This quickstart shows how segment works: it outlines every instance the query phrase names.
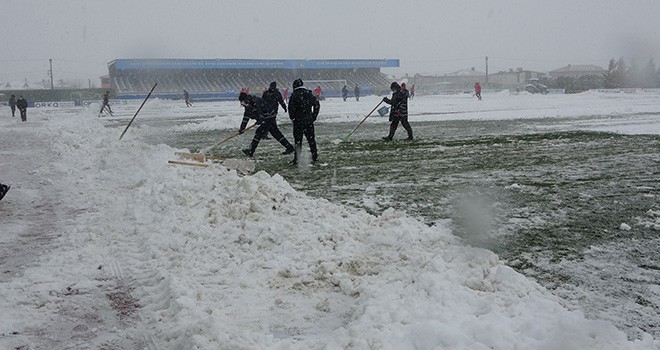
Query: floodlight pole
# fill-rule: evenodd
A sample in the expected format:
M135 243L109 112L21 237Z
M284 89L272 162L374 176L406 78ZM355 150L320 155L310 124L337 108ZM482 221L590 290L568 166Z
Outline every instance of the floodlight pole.
M488 83L489 78L488 69L488 56L485 57L485 62L486 76L485 81L487 85Z
M52 60L53 59L49 59L50 67L49 73L51 86L51 90L54 90L53 77Z

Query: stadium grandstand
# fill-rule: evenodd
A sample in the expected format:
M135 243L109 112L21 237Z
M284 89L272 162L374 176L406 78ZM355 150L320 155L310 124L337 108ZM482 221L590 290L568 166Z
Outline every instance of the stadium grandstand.
M361 95L388 93L390 82L386 74L381 72L380 68L399 67L399 59L367 59L345 60L336 59L320 60L271 60L249 59L117 59L108 63L109 73L108 78L110 87L118 98L127 99L144 98L154 84L159 83L153 96L168 99L180 99L184 89L188 91L194 100L218 100L235 99L242 89L248 89L251 93L261 94L273 80L277 82L279 89L290 88L294 79L302 78L308 90L320 86L325 97L340 97L342 88L346 83L349 93L352 97L355 85L359 86Z

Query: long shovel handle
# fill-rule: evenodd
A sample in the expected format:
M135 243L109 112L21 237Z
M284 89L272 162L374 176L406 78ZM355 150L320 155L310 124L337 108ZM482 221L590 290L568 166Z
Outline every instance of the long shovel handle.
M242 134L239 132L229 136L222 140L210 146L200 150L199 153L204 154L205 154L213 148L236 137ZM244 129L243 132L247 131L255 127L257 125L256 123Z
M344 139L346 139L352 135L366 120L383 102L382 99L362 120L349 134L344 137Z
M120 136L119 140L121 140L124 135L136 117L140 111L141 109L157 86L157 83L155 83L151 90L146 97L136 112L134 116L124 130Z

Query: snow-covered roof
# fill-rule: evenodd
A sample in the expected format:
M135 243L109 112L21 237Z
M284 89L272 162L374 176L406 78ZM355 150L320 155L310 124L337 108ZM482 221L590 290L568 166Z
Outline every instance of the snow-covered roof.
M14 81L1 83L0 85L2 89L9 90L37 90L46 89L43 84L39 83L25 81Z
M582 72L589 71L598 72L603 71L605 70L601 67L596 65L586 64L588 65L575 65L569 64L565 66L555 70L550 71L550 73L571 72Z
M447 76L484 76L487 74L484 72L478 71L472 68L473 69L463 69L458 71L452 72L445 74Z

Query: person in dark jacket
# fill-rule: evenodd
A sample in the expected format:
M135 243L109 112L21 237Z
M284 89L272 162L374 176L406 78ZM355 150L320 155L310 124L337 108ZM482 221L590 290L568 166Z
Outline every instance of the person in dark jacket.
M113 115L113 114L109 104L109 91L106 91L103 96L103 100L101 109L99 113L99 118L101 115L101 113L105 110L103 109L108 109L107 110L112 117Z
M360 93L360 89L358 85L356 83L354 90L354 94L357 102L358 100L359 102Z
M9 190L11 186L5 185L0 183L0 199L1 201Z
M341 94L344 102L345 100L346 102L346 100L348 96L347 86L345 85L344 85L341 90Z
M262 99L266 102L269 114L277 115L280 104L286 114L287 108L283 98L277 86L276 82L271 82L268 89L264 91L262 95ZM266 133L263 139L270 139Z
M11 109L12 115L12 117L15 117L16 103L16 98L15 94L12 94L10 97L9 101L9 105Z
M21 120L25 122L27 119L27 111L28 103L26 99L25 99L21 94L16 102L16 107L20 110Z
M262 99L266 102L267 112L271 115L276 116L278 112L280 105L286 114L287 110L287 107L281 94L278 88L276 82L271 82L268 89L264 91L262 95Z
M320 109L320 104L318 100L311 91L305 88L302 79L296 79L293 83L293 91L289 99L289 116L293 123L293 132L296 151L292 164L297 164L300 153L302 149L302 140L304 135L308 142L313 162L318 161L318 152L315 137L314 123L318 116Z
M239 129L239 133L243 133L249 120L254 118L259 125L252 140L250 147L242 150L247 155L252 157L261 139L269 133L286 148L283 154L289 154L295 152L294 148L280 131L276 123L276 114L272 114L268 108L266 103L262 98L241 92L239 96L239 100L241 104L245 109L244 115Z
M193 106L192 105L189 93L188 91L184 89L183 91L184 99L185 102L187 107Z
M408 136L407 140L413 140L413 134L412 129L408 121L408 112L407 104L408 96L407 91L402 90L398 83L394 82L391 85L392 97L391 99L386 97L382 98L384 102L391 105L389 120L391 122L388 136L382 138L383 140L390 141L392 140L399 123L400 122L407 132Z
M401 86L401 90L406 94L407 98L410 98L410 93L408 89L407 90L406 85L407 84L403 83L399 86Z

